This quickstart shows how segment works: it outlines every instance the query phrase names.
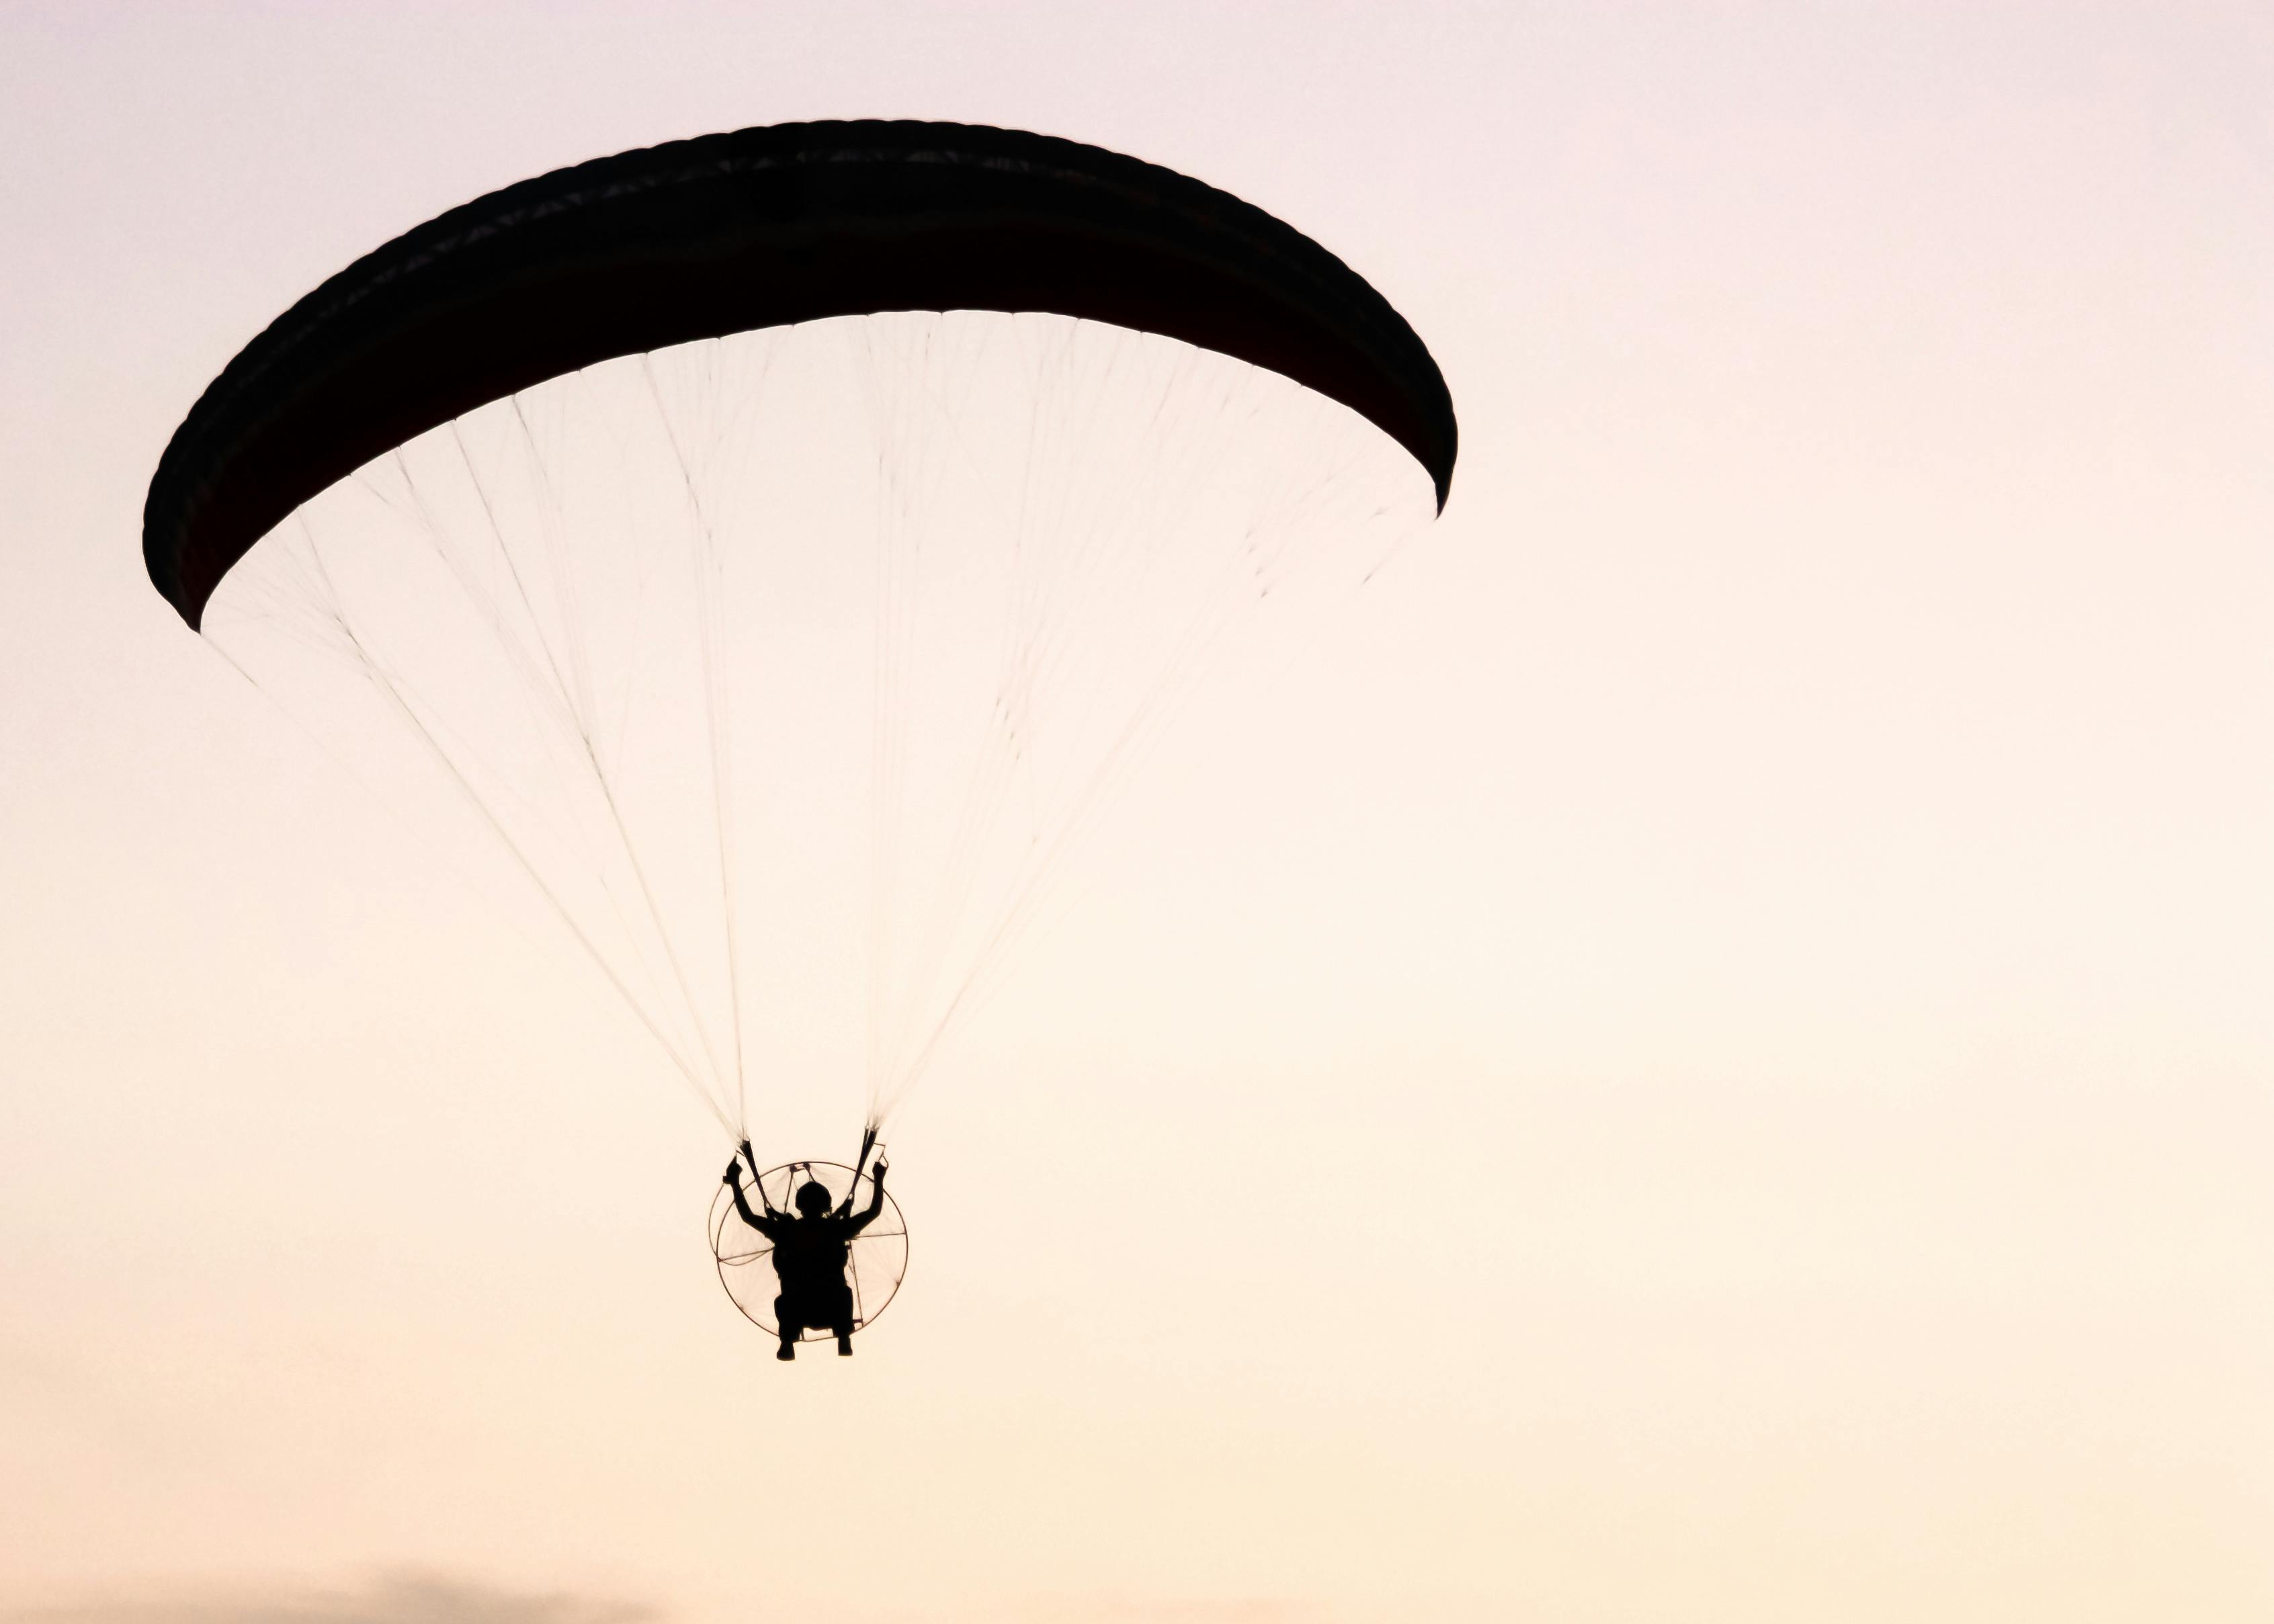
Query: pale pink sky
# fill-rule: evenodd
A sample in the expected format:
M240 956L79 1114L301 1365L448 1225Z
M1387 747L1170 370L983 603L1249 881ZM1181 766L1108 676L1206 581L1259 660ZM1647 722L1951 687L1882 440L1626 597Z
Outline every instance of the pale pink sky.
M2274 27L2261 7L2207 5L39 5L0 10L0 1620L200 1620L737 1619L1210 1620L2263 1620L2274 1605ZM139 510L157 452L207 380L274 313L353 256L456 201L561 163L713 128L870 114L966 119L1071 135L1198 174L1297 223L1374 280L1432 345L1462 413L1453 505L1290 671L1230 692L900 1130L894 1177L916 1232L910 1289L852 1359L777 1368L719 1293L701 1236L717 1130L671 1090L634 1025L504 923L193 641L141 576Z

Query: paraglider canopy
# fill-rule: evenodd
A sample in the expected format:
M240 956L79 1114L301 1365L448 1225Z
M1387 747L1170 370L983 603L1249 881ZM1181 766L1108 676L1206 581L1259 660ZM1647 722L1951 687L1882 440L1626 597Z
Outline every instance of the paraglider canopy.
M1414 331L1367 282L1311 239L1232 196L1141 162L1050 137L952 124L860 122L753 128L600 159L507 188L421 225L328 279L251 342L192 408L151 480L142 540L152 582L205 641L446 853L504 859L505 905L535 904L611 987L734 1143L750 1138L750 1085L867 1083L863 1122L873 1135L998 984L1082 840L1234 642L1292 630L1337 586L1359 587L1443 506L1457 441L1446 383Z
M1286 376L1367 417L1423 464L1442 506L1454 467L1457 432L1445 381L1411 327L1365 281L1311 239L1238 199L1177 173L1088 146L1020 132L937 123L862 121L785 124L704 137L596 160L516 184L456 208L358 260L298 302L242 351L200 398L163 455L145 508L144 552L152 583L194 628L220 578L269 530L310 497L395 445L496 399L585 366L678 343L830 317L903 311L1047 312L1171 336Z

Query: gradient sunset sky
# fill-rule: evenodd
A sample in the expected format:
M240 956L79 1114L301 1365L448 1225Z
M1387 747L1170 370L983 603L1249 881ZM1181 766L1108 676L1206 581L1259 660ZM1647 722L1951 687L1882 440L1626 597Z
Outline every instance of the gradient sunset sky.
M7 0L0 19L0 1610L7 1624L567 1624L771 1620L1359 1624L1416 1619L1561 1624L2263 1624L2274 1604L2274 14L2250 4L53 4ZM717 1129L674 1091L638 1028L444 868L183 627L141 573L139 508L159 450L205 384L269 318L353 257L456 202L565 162L719 128L870 115L961 119L1070 135L1205 177L1300 227L1374 281L1429 342L1461 412L1463 459L1450 508L1287 666L1216 694L896 1134L893 1182L915 1230L909 1289L850 1359L781 1367L721 1295L703 1237Z

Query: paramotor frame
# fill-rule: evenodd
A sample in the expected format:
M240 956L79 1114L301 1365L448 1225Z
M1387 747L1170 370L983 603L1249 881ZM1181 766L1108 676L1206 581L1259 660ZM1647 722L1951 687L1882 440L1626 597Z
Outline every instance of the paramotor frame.
M741 1221L729 1192L722 1185L713 1199L707 1229L722 1284L744 1316L772 1335L779 1334L772 1306L779 1288L771 1264L772 1241ZM853 1293L855 1330L862 1328L885 1312L905 1276L908 1258L907 1234L904 1216L890 1192L885 1192L878 1217L851 1241L847 1279ZM762 1187L767 1202L777 1210L793 1212L795 1190L808 1182L818 1184L830 1193L832 1211L844 1206L850 1192L852 1211L862 1211L875 1189L871 1175L836 1162L801 1161L780 1165L764 1172L749 1191L754 1197ZM808 1327L799 1333L802 1342L829 1339L831 1331Z

